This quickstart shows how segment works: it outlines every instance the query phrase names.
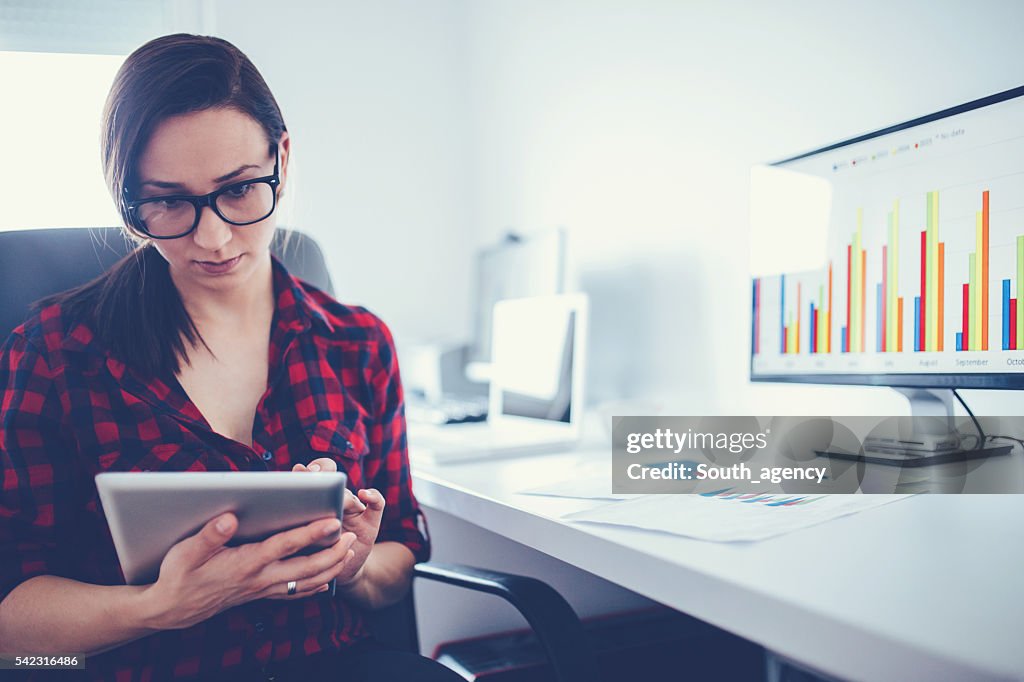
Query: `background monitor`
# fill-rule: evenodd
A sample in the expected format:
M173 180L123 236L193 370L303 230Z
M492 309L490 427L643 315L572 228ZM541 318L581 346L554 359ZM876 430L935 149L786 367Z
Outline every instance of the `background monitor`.
M751 380L882 385L901 387L1024 388L1024 134L1024 91L1021 87L777 162L752 173L751 212L756 273L752 288Z
M491 336L494 304L501 300L561 294L565 292L566 242L566 230L559 228L525 234L510 233L498 244L480 251L477 260L473 334L468 360L475 363L489 363L491 354Z

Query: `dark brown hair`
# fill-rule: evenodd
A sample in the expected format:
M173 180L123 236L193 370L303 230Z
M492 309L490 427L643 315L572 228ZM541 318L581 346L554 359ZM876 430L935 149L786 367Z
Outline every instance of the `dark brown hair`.
M68 320L88 322L101 346L108 348L115 357L147 375L165 377L178 372L182 361L187 361L186 342L193 347L204 342L186 310L168 270L168 264L147 238L133 231L125 205L125 192L134 197L138 161L157 125L171 116L215 108L232 108L250 116L264 129L270 154L286 129L278 104L258 70L238 48L221 38L175 33L155 39L135 50L118 70L104 107L101 140L101 155L106 184L121 214L126 235L137 244L135 249L99 277L79 287L42 299L36 307L60 303Z

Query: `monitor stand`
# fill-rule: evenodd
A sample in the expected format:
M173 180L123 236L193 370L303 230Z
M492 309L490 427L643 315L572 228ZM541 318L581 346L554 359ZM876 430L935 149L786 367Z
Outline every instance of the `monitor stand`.
M976 447L962 448L955 423L952 390L907 388L892 388L905 396L909 402L916 431L899 439L867 439L862 453L843 453L832 451L818 454L829 457L904 467L915 467L956 462L1008 454L1012 453L1012 446L998 446L982 447L984 443L977 443Z
M912 417L945 417L950 431L954 428L953 418L954 414L954 400L952 390L944 390L913 388L904 388L894 387L893 390L903 395L910 405Z

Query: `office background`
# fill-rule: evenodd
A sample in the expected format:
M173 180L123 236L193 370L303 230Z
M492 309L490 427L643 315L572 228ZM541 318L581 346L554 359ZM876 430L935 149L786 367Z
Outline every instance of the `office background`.
M389 0L374 3L259 0L191 0L184 2L91 2L98 29L68 33L59 52L129 50L157 33L184 30L220 35L236 43L260 68L278 98L293 135L297 173L287 214L292 224L314 235L325 249L340 300L367 305L392 325L399 342L469 336L474 253L509 229L531 230L564 225L570 235L570 278L592 297L590 401L632 400L671 413L865 413L906 411L905 400L888 389L750 385L747 379L749 341L748 174L751 166L1022 84L1024 5L1017 2L703 2L568 0ZM554 572L553 582L583 614L630 604L632 597L542 556L526 558L455 518L431 518L442 557L458 538L480 555L458 558L524 572ZM1024 397L1010 392L966 392L976 413L1021 414ZM8 169L4 195L18 197L17 183L33 179ZM60 151L38 138L38 155L58 160ZM24 2L24 8L64 8L72 3ZM101 17L122 16L116 36ZM12 98L0 108L0 123L10 114Z
M498 238L505 228L567 227L574 278L593 298L590 399L643 398L673 411L771 412L783 401L796 413L906 410L904 400L888 389L750 387L746 380L749 347L748 176L750 166L1022 84L1017 67L1024 52L1011 27L1022 25L1024 7L1017 3L843 3L508 1L340 4L331 10L299 6L281 27L250 19L276 11L276 3L216 3L215 31L237 41L266 71L296 132L317 142L304 153L301 223L323 239L332 254L365 250L389 254L389 272L374 275L374 263L334 263L341 293L372 304L404 335L443 335L468 329L472 250ZM977 392L970 398L981 412L1018 414L1024 401L1012 393ZM355 199L338 220L332 216L336 181L344 199ZM321 59L322 82L304 82L298 75ZM288 50L291 23L314 30Z
M162 31L183 30L216 34L235 42L253 58L279 99L295 139L297 172L286 216L325 246L341 300L366 304L386 318L401 342L467 338L472 328L473 254L508 229L527 230L563 225L569 232L570 280L592 295L594 304L589 395L592 402L631 398L669 413L711 410L732 414L778 411L781 403L796 414L905 410L905 400L888 389L752 386L746 380L749 334L748 186L750 166L1019 85L1023 49L1015 29L1024 20L1024 5L1014 2L757 3L458 0L355 2L192 0L143 3L106 0L78 10L79 28L42 49L123 51ZM976 391L970 398L980 413L1019 414L1024 398L1013 393ZM45 20L74 3L15 3ZM92 33L80 30L83 12L95 19ZM40 140L40 154L57 154Z
M794 413L904 411L906 402L889 389L752 386L746 381L749 340L748 175L750 166L1022 84L1018 70L1024 51L1015 29L1024 21L1024 6L1017 2L769 3L452 0L325 3L228 0L141 2L106 1L77 9L77 31L41 31L25 40L67 52L127 50L163 31L184 30L218 34L237 43L262 70L280 102L296 142L296 175L285 217L324 244L341 299L370 306L392 325L399 342L467 338L472 327L473 254L509 229L527 231L563 225L569 232L570 280L592 295L590 402L631 399L669 413L702 410L727 413L779 411L781 404ZM1019 414L1024 398L1011 393L978 391L969 396L979 413ZM11 3L23 5L20 25L5 17L6 31L32 32L28 19L52 19L71 3ZM36 179L9 168L4 182L11 195ZM54 158L59 151L38 140L39 154Z

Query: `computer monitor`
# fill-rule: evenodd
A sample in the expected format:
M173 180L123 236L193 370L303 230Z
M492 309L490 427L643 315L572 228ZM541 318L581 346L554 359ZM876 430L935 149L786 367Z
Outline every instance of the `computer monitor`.
M1024 89L1020 87L756 168L752 175L751 216L759 272L754 272L750 375L753 381L882 385L912 389L963 388L1024 389ZM773 260L784 267L769 271Z
M491 358L493 310L495 304L502 300L553 295L565 293L566 245L565 229L557 228L529 233L509 233L497 245L479 251L476 267L476 287L474 293L474 331L467 359L474 363L489 363Z
M491 403L498 415L571 423L574 417L573 402L578 413L582 400L583 346L585 339L587 300L585 295L577 294L504 300L495 305L492 358Z

